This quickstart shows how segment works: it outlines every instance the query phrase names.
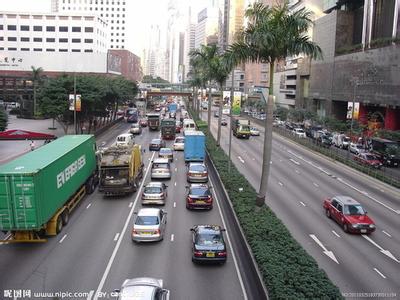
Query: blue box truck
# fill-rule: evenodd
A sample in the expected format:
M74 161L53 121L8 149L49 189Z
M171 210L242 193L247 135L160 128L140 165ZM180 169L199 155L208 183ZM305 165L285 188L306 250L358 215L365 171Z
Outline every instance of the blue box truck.
M184 154L185 162L200 161L204 161L205 157L205 136L203 132L199 131L189 131L185 133Z

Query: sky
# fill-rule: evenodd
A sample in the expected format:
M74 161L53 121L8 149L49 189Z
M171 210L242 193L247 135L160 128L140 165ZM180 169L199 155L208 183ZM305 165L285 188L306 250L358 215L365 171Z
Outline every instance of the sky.
M126 0L127 4L127 10L132 17L127 19L127 48L141 57L143 48L146 47L149 34L149 29L152 24L158 24L162 26L166 26L167 18L167 5L170 0ZM30 12L40 12L45 13L51 11L51 0L0 0L0 10L3 11ZM184 4L190 3L193 8L193 13L196 13L203 8L206 7L210 0L175 0L179 3Z

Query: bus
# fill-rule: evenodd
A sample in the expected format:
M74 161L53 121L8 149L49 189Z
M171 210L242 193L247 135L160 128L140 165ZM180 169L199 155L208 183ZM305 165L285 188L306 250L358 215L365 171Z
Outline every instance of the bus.
M133 108L127 108L125 112L125 118L128 123L137 123L138 121L139 114L137 108L131 107Z

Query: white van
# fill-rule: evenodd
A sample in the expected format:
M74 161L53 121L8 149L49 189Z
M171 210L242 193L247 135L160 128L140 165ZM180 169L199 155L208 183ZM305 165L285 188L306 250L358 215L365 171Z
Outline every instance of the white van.
M195 123L193 119L184 119L183 122L183 130L184 132L189 131L195 131L196 129Z
M119 146L119 145L124 146L133 146L134 144L134 138L133 134L128 133L126 134L122 134L118 136L117 135L116 141L116 145Z

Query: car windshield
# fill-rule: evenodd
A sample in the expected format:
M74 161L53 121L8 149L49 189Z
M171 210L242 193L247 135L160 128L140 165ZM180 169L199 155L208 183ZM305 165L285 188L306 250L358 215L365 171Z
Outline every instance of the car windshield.
M154 286L146 285L141 285L139 286L135 285L133 286L129 286L125 287L121 290L119 300L133 300L150 299L154 299L152 298L155 292L155 288Z
M361 205L345 205L344 208L344 214L347 215L365 215L365 212Z
M358 144L354 146L358 149L363 149L363 146Z
M296 129L296 132L300 133L304 133L305 132L301 129Z
M249 131L250 129L251 128L247 125L242 125L240 126L241 130L245 131Z
M365 155L365 159L370 160L374 160L377 158L373 155Z
M144 192L145 193L158 194L162 192L162 191L161 187L151 186L147 186L149 187L145 187Z
M201 196L209 196L210 194L210 193L207 187L191 187L189 193L190 195Z
M184 138L176 138L175 142L178 143L184 143Z
M158 169L168 169L169 166L168 163L153 163L152 168L155 169L155 168Z
M344 142L349 142L350 140L350 138L348 137L346 137L344 138L343 139Z
M223 244L223 240L221 234L217 233L199 233L198 235L197 233L196 239L195 241L197 245L204 246L222 245Z
M206 171L206 170L205 166L201 165L191 165L189 169L189 172L195 171L196 172L202 172Z
M126 139L126 137L117 137L117 141L122 142L124 142Z
M159 139L153 139L151 143L154 144L160 144L161 142L161 140Z
M172 154L172 150L170 149L160 149L160 150L159 154L163 155L168 154Z
M159 220L157 216L138 216L135 222L136 225L157 225L159 224Z

